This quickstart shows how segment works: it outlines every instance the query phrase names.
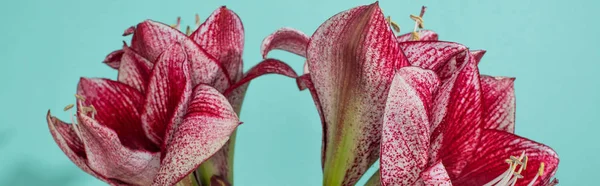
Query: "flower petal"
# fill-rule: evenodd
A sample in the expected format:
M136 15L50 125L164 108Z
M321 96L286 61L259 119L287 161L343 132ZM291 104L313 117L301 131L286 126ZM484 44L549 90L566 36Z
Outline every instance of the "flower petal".
M433 71L423 69L416 67L406 67L399 70L395 76L391 86L386 104L382 134L380 167L381 173L381 180L386 185L412 185L419 179L419 174L427 165L428 161L429 139L430 134L429 125L429 118L431 106L435 92L439 83L439 80Z
M186 54L180 44L176 43L162 54L158 59L152 72L148 85L145 100L145 105L141 116L142 126L147 136L157 145L164 145L167 139L165 135L169 136L168 129L179 124L185 113L186 108L192 92L191 80L189 70L189 64L186 57Z
M115 132L124 146L134 150L159 151L158 146L154 145L146 136L143 131L140 119L140 114L143 101L142 95L135 89L124 84L116 81L105 79L95 79L81 78L78 87L78 94L86 99L78 101L78 109L82 110L84 105L86 107L93 106L97 113L83 113L87 115L93 115L98 123L109 128Z
M486 52L486 50L471 50L470 52L471 54L475 59L477 63L478 65L480 61Z
M108 54L103 62L104 63L108 65L110 67L114 69L118 69L120 65L122 56L123 56L124 52L123 50L116 50Z
M120 65L118 72L118 81L126 84L136 89L142 93L146 92L145 91L145 87L150 76L154 64L141 56L131 49L125 45L123 48L124 53L121 60Z
M159 152L152 152L141 150L130 149L122 145L121 137L113 130L84 114L79 113L78 118L81 123L80 126L81 135L84 142L89 167L110 180L116 180L130 184L147 185L151 183L159 168Z
M434 31L428 30L418 30L419 37L419 41L437 41L438 39L438 35ZM396 37L397 42L403 42L412 41L412 33L407 33Z
M449 60L456 55L468 49L466 46L456 43L449 42L429 41L413 41L411 42L406 42L400 43L400 46L406 55L409 62L412 66L418 66L422 68L434 70L434 71L438 72L442 66L446 65Z
M166 145L167 152L162 162L160 170L158 175L155 179L153 185L172 185L180 180L191 172L197 167L221 148L238 125L239 121L227 99L215 89L209 86L200 84L194 90L194 95L184 119L182 123L174 129L174 132L170 142Z
M188 39L186 35L178 30L164 24L150 20L146 20L136 26L133 35L131 43L131 48L150 61L155 62L161 53L165 50L171 46L176 42L180 42L184 40Z
M176 43L182 43L187 55L187 58L192 68L192 77L193 85L201 84L208 84L220 90L223 90L231 84L231 80L228 75L225 69L219 61L209 54L201 47L178 30L174 29L167 25L149 20L147 20L137 25L137 26L132 39L131 48L150 61L155 62L159 55L164 51Z
M540 185L543 183L548 183L555 173L559 162L558 156L554 150L547 146L507 132L488 129L482 132L481 141L477 149L476 156L470 159L469 163L454 183L458 185L482 185L492 180L507 170L508 166L505 160L512 156L518 157L524 152L528 158L527 162L527 166L520 174L524 177L518 180L516 185L527 185L535 176L538 172L540 164L544 162L543 174L534 185Z
M261 62L249 70L240 81L228 88L224 93L225 96L227 96L234 90L245 84L249 83L252 80L263 75L270 74L278 74L293 78L297 78L297 75L293 69L290 66L283 62L275 59L266 59Z
M427 186L431 185L442 186L449 186L453 185L448 174L442 162L439 162L425 170L420 174L421 177L419 181L423 181L423 185L427 185Z
M322 160L321 163L323 169L326 158L327 147L328 141L327 143L328 137L324 134L327 134L327 129L328 125L325 123L325 119L320 101L320 100L317 93L309 73L308 75L308 73L296 78L297 82L297 84L300 90L308 89L311 94L321 120L322 124L322 134L323 132L322 139L322 151L321 158Z
M474 58L466 51L464 57L456 57L451 60L451 65L460 64L453 72L450 77L446 78L440 77L442 84L438 90L434 103L432 122L432 148L430 152L430 163L434 163L441 160L451 178L455 178L461 170L466 164L476 147L481 128L483 107L482 109L482 101L481 88L479 80L479 73Z
M483 127L487 129L494 129L514 133L515 125L515 105L514 78L502 77L495 77L483 75L480 79L482 89L483 101Z
M241 21L237 14L223 6L213 12L209 17L195 32L190 35L191 39L198 44L214 57L225 67L230 79L236 81L241 78L243 68L242 55L244 44L244 29Z
M327 148L324 175L324 185L354 185L361 176L378 157L383 110L388 89L393 77L395 70L408 64L377 3L369 5L362 6L345 11L334 16L321 25L316 31L309 42L307 56L310 73L322 106L327 126L327 146L332 146L337 148Z
M64 152L71 161L81 169L91 175L95 177L104 181L107 181L103 176L99 175L88 167L87 162L87 158L84 147L83 143L75 130L75 126L72 124L68 124L51 115L50 111L48 111L46 119L51 133L55 141L58 145L60 149Z
M267 58L268 53L273 50L281 50L286 51L306 58L306 51L308 43L310 39L306 34L298 30L291 28L281 28L265 38L262 43L261 48L261 53L263 58Z

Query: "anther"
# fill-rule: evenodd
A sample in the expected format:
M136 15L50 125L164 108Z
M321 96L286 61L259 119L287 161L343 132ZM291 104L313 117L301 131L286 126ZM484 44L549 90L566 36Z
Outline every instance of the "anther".
M420 29L424 28L423 22L424 22L422 18L423 17L412 15L410 15L410 18L415 21L418 26L418 28L422 28Z
M189 35L191 34L191 30L190 26L187 26L186 31L186 35L190 36Z
M387 16L386 18L386 22L390 25L395 32L398 33L400 32L400 26L395 22L391 20L391 16Z
M180 28L181 17L177 17L177 19L176 24L171 25L171 27L176 29L179 30Z
M74 104L70 104L64 107L64 111L67 111L74 107Z
M76 99L83 101L85 101L85 97L78 94L75 94Z
M199 27L201 23L200 22L200 18L198 14L195 14L195 23L197 27Z

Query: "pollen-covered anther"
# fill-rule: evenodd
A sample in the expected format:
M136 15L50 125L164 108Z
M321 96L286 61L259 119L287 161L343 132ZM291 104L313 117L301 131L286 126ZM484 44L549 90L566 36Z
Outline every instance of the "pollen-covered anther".
M188 37L191 33L191 29L190 26L187 26L186 29L186 34Z
M68 104L70 105L66 105L64 108L64 111L67 111L74 107L74 104Z
M75 94L76 99L81 101L85 101L85 97L81 95L77 94Z
M176 24L171 25L171 27L176 29L179 30L180 29L181 17L177 17L177 19Z
M201 25L200 18L198 14L195 14L195 21L196 27L199 27Z
M410 18L415 21L418 26L418 28L422 28L420 29L424 28L423 22L424 22L422 17L413 15L410 15Z
M391 16L387 16L386 19L386 21L396 33L399 33L400 31L400 27L397 23L392 20L391 21Z

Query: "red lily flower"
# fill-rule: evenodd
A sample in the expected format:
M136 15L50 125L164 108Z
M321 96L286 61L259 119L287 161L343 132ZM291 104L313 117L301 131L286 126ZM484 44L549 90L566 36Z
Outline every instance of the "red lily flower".
M323 133L322 162L324 173L324 185L354 185L366 170L377 160L379 153L380 133L387 94L390 85L395 71L401 67L408 65L406 58L401 51L392 32L385 23L385 19L377 3L366 6L362 6L339 13L322 24L310 38L302 33L293 29L285 28L274 33L263 41L262 53L265 57L269 51L275 49L285 50L306 57L308 73L298 78L299 86L310 90L323 122Z
M147 61L152 61L173 42L183 42L192 62L192 85L201 83L210 85L225 95L233 107L236 113L240 114L242 104L248 84L251 80L265 74L281 74L293 78L298 77L293 69L283 62L273 59L266 59L255 66L247 72L243 73L242 53L244 45L244 29L240 18L232 11L223 6L212 13L204 23L200 24L197 17L198 28L188 36L172 27L152 21L146 21L126 30L124 35L133 34L131 47L125 46L122 50L118 50L108 55L105 60L106 64L119 70L119 80L138 88L142 92L144 87L136 86L148 80L146 66L153 66ZM233 181L232 165L235 136L235 131L231 140L227 142L221 150L199 168L200 180L207 185L213 175L226 178L230 185ZM132 64L130 58L134 58L136 64Z
M379 155L382 123L388 125L390 118L405 114L416 114L403 107L421 104L432 105L427 118L412 118L415 126L393 125L412 129L403 136L390 136L384 127L381 163L417 177L423 171L422 178L439 178L444 176L459 185L479 185L487 183L502 173L480 167L489 166L496 168L496 163L503 163L504 159L487 163L488 158L507 158L512 155L519 156L524 150L531 164L545 162L544 174L538 182L546 182L553 176L559 159L550 148L512 134L514 130L514 101L513 78L480 76L476 65L486 51L468 51L467 47L456 43L436 41L438 37L435 32L424 30L419 31L419 41L414 41L411 34L393 36L376 2L372 5L357 7L334 16L325 22L310 38L301 32L290 28L278 30L263 41L262 52L264 58L272 49L284 50L307 58L307 71L297 79L300 89L309 89L319 112L323 123L323 160L325 185L353 185ZM427 81L419 81L418 94L426 94L433 85L441 84L433 97L416 102L403 100L401 110L384 114L384 102L397 101L391 97L400 93L398 88L390 90L394 73L407 64L435 71L416 74L431 74L435 77L430 86L425 86ZM414 159L403 161L414 167L398 166L385 161L401 161L396 157L384 155L402 148L421 154L401 154ZM391 185L421 183L396 174L386 174L392 182L383 182ZM528 169L520 175L529 177L518 183L534 180L536 170ZM487 147L502 147L501 151L488 151ZM515 144L505 146L501 143L509 141ZM493 141L488 139L497 137L502 140ZM406 71L418 71L410 68ZM433 183L429 179L424 183ZM393 182L399 180L406 182Z
M405 67L398 72L390 89L384 119L381 149L380 172L382 185L537 185L547 185L554 174L558 164L558 155L549 147L505 131L504 124L514 121L514 114L504 115L508 111L514 111L514 94L512 90L512 79L497 79L489 77L482 78L481 88L477 88L480 81L468 80L477 77L474 58L467 55L462 67L457 69L449 79L439 78L434 71L421 69L417 67ZM467 152L464 147L474 147L472 154ZM473 122L463 122L468 118L474 118L479 121ZM506 95L493 97L485 94ZM441 121L435 128L435 121ZM481 105L480 110L474 104ZM451 148L460 149L452 152ZM459 120L464 123L454 123ZM378 178L371 181L376 183ZM439 112L445 109L446 113ZM458 158L457 153L463 156ZM475 97L484 94L479 98Z
M217 152L226 142L239 123L238 117L225 97L213 87L203 84L192 87L189 59L181 44L176 43L159 55L149 75L149 79L145 84L145 94L128 84L111 80L82 78L79 83L77 91L77 124L73 123L69 124L54 117L48 112L47 118L50 131L59 146L75 164L88 173L112 185L173 185L186 176L204 161Z
M216 10L202 25L197 19L199 28L188 36L175 28L155 21L148 20L126 30L124 35L133 34L131 46L124 45L123 49L115 51L108 55L104 62L112 68L118 69L118 81L102 80L110 83L99 83L95 80L82 79L79 88L88 92L78 92L87 99L79 107L86 108L91 105L98 108L106 102L89 102L92 96L102 100L110 99L112 104L126 97L116 95L126 89L136 98L127 98L130 110L117 106L121 112L131 112L130 120L119 119L110 124L100 121L99 125L119 126L131 123L142 123L131 129L111 129L117 132L117 136L127 136L139 140L120 140L124 143L134 141L135 145L142 145L152 152L153 162L147 164L162 168L170 148L176 148L176 152L189 154L189 161L176 162L179 167L175 165L165 168L169 173L178 175L165 175L161 172L155 180L155 184L166 185L173 184L194 169L202 162L197 175L204 185L210 183L211 179L220 178L220 182L232 183L232 162L235 131L228 133L216 126L208 125L212 122L211 117L230 114L227 108L231 107L236 127L237 120L248 84L251 80L264 74L275 73L296 78L295 72L286 64L274 59L266 59L245 73L242 72L242 55L244 34L242 22L235 13L224 6ZM88 148L78 149L79 156L74 156L71 149L73 145L64 145L65 136L75 132L68 130L58 130L65 123L49 116L49 123L56 140L65 152L76 164L87 172L111 184L125 183L149 185L148 179L152 177L153 170L148 170L145 179L135 177L144 166L131 167L127 170L121 170L117 166L127 161L113 163L108 160L118 160L124 158L106 158L97 162L106 161L114 166L104 166L100 172L98 167L89 166L89 157L95 152L79 153ZM201 129L195 129L187 132L197 131L191 136L180 136L185 134L174 133L171 126L186 120L187 116L193 116L192 111L207 114L206 118L197 118ZM191 149L185 146L169 147L167 142L175 140L191 140L192 137L205 144ZM76 136L70 136L66 143L85 144L85 139L78 142ZM99 111L96 120L111 114L117 110L103 109L105 114L101 117ZM197 155L199 150L212 150L204 152L206 156ZM226 102L221 102L220 96L225 98ZM106 92L110 92L112 96L108 96ZM158 69L173 69L168 71Z

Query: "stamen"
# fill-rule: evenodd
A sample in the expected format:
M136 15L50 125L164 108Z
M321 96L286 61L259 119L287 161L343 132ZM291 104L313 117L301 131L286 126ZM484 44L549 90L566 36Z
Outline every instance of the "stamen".
M179 30L180 28L181 17L177 17L177 19L176 24L171 25L171 27L176 29Z
M400 26L395 22L391 20L391 16L387 16L386 18L386 22L390 25L395 32L398 33L400 32Z
M75 94L76 99L83 101L85 101L85 97L78 94Z
M420 13L419 16L411 15L410 16L411 19L415 21L415 25L412 34L412 39L415 40L419 40L420 38L420 37L417 31L418 27L419 29L423 29L424 28L423 21L424 23L422 16L423 18L426 9L425 5L424 7L423 5Z
M189 35L191 34L191 30L190 26L187 26L186 31L186 35L190 36Z
M538 170L538 175L542 176L544 172L545 165L543 161L542 163L541 161L540 166Z
M195 14L195 21L196 27L199 27L201 25L200 18L198 14Z
M70 104L64 107L64 111L67 111L74 107L74 104Z
M422 17L413 15L410 15L410 18L416 22L419 29L420 28L422 29L424 27L423 24L424 21L423 21Z

